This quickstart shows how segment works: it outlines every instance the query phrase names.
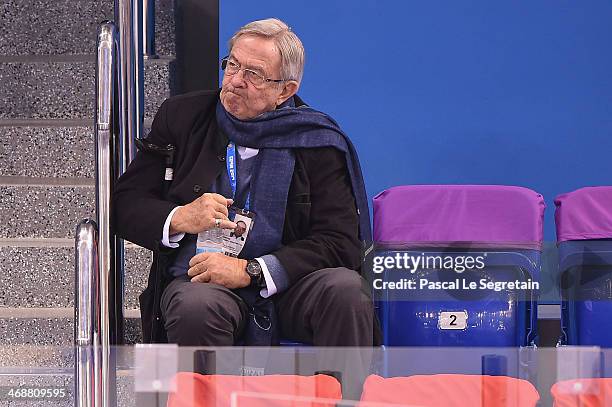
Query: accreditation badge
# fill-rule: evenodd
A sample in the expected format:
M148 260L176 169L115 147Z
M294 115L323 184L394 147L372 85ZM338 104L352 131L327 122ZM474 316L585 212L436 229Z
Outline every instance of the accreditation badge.
M224 229L223 238L223 253L232 257L238 257L244 246L247 240L249 233L253 227L254 213L243 209L236 209L231 220L238 225L235 229Z

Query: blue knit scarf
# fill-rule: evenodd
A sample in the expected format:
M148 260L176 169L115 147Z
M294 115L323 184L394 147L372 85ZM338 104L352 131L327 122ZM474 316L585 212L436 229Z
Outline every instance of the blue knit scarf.
M251 178L251 208L256 215L254 226L240 256L244 258L252 258L270 253L280 248L284 223L288 192L292 177L295 161L295 157L292 149L301 148L334 147L344 153L359 217L359 236L365 250L371 246L371 233L368 204L361 168L354 146L335 121L327 115L304 105L296 108L294 102L292 97L276 110L264 113L254 119L242 120L236 118L226 111L221 102L217 102L216 117L220 130L233 142L237 145L259 149L258 159L254 166Z

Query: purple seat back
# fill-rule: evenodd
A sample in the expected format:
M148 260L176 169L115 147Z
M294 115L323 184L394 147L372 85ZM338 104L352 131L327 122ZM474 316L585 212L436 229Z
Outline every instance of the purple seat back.
M374 229L374 241L381 245L406 247L413 246L500 247L541 250L543 235L543 218L545 203L541 195L527 188L511 186L463 185L418 185L416 186L401 186L388 189L375 196L373 201Z
M590 187L582 188L572 192L562 194L556 197L554 202L556 207L555 216L557 239L558 243L570 240L607 239L612 238L612 186L601 186L599 187Z

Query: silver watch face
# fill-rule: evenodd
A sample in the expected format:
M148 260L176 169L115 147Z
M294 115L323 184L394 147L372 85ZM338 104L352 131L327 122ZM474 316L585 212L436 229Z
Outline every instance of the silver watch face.
M257 277L261 274L261 268L260 264L256 261L249 261L247 264L247 273L252 276Z

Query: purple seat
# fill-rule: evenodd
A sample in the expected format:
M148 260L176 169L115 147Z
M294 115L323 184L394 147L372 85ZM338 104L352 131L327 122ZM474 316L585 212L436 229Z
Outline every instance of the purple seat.
M557 243L568 241L602 239L608 239L612 238L612 186L601 186L599 187L590 187L582 188L572 192L559 195L555 199L555 218L557 234Z
M527 188L511 186L463 185L418 185L416 186L401 186L388 189L375 196L373 208L374 220L374 240L378 245L393 246L427 245L431 247L452 245L497 247L541 250L543 235L543 216L545 204L541 195Z
M559 269L561 274L562 310L562 328L561 343L571 345L592 345L612 347L612 323L610 317L612 313L612 251L612 187L608 186L582 188L572 192L560 195L555 200L556 209L555 218L559 251Z
M395 187L382 192L374 198L374 236L376 256L394 256L398 253L413 255L450 257L457 260L461 257L481 255L485 257L483 269L464 271L460 275L438 267L426 268L410 274L385 270L380 276L388 282L400 276L417 282L424 278L439 283L459 277L468 281L533 281L538 282L543 231L544 200L540 194L524 187L473 185L420 185ZM535 341L537 316L537 292L529 291L521 300L514 289L506 289L498 292L485 290L470 292L443 288L434 293L416 290L385 290L378 293L377 307L383 328L384 344L394 346L523 346ZM457 312L467 318L463 329L444 327L443 318L447 318Z

